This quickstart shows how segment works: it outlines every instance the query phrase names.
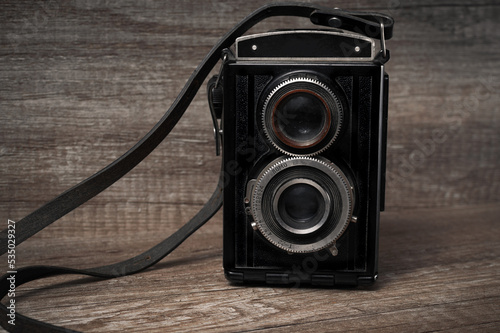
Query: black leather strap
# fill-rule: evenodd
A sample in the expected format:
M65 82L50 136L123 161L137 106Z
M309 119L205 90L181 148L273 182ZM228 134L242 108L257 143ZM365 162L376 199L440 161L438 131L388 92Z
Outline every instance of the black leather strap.
M169 254L193 233L203 225L219 210L222 205L223 178L221 176L218 185L210 199L200 211L187 223L165 240L150 249L139 255L124 261L114 264L86 269L77 269L61 267L47 266L32 266L21 268L14 274L6 274L0 280L0 296L3 298L8 294L10 287L9 277L14 275L16 288L25 283L38 279L57 275L68 274L78 274L104 278L113 278L133 274L143 270L155 264ZM8 309L3 303L0 307L0 322L2 327L11 332L76 332L71 330L35 320L18 313L15 314L15 326L9 324Z
M341 10L341 9L328 9L324 10L318 10L312 13L310 19L314 24L332 27L355 32L376 39L382 39L381 28L382 26L384 30L383 37L387 40L392 38L394 21L390 16L377 13L364 13Z
M113 184L131 170L153 151L173 129L191 102L210 71L216 64L223 49L229 47L234 43L235 39L257 23L269 17L276 16L297 16L310 17L314 24L330 26L331 19L339 18L343 23L335 27L350 30L369 31L374 28L374 36L380 33L380 25L375 21L385 21L386 36L392 36L393 22L391 18L380 14L345 12L337 9L330 11L305 4L275 4L262 7L246 18L236 26L216 44L192 75L179 95L170 108L150 132L125 154L103 169L74 187L68 190L16 223L16 242L19 244L98 194ZM0 255L7 252L7 228L0 233Z
M16 246L33 235L103 191L125 175L137 165L156 148L175 126L193 99L211 70L217 63L223 49L230 47L238 37L260 21L273 16L290 16L309 17L313 23L367 34L371 31L369 37L380 38L380 23L383 23L385 38L389 39L392 35L393 20L389 17L374 13L356 13L317 7L309 4L288 4L273 4L262 7L240 22L215 45L191 76L181 92L170 108L152 130L124 155L97 173L62 194L16 223ZM135 273L151 266L166 256L214 215L222 205L223 182L221 178L216 190L208 202L193 219L164 241L147 251L135 257L119 263L82 270L61 267L41 266L32 266L19 269L15 274L16 287L39 278L63 274L81 274L105 278L112 278ZM7 315L9 311L5 305L0 304L0 325L10 332L74 332L67 329L40 322L16 313L16 326L9 324ZM0 299L8 294L10 283L8 279L11 274L6 274L0 278ZM4 229L0 234L0 255L7 252L8 229Z

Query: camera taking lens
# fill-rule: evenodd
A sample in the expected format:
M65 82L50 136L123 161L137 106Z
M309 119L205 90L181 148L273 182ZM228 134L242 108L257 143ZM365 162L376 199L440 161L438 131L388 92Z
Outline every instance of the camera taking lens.
M278 190L273 201L273 212L275 217L283 228L297 234L304 234L312 232L322 226L328 216L328 212L330 209L330 199L327 193L322 189L320 185L309 179L299 178L288 181Z
M252 189L250 201L251 212L255 222L255 229L259 230L266 239L276 246L290 253L300 253L313 252L332 246L342 234L351 220L355 200L352 186L344 173L333 163L323 158L301 157L281 157L268 164L257 178L256 182L251 184Z

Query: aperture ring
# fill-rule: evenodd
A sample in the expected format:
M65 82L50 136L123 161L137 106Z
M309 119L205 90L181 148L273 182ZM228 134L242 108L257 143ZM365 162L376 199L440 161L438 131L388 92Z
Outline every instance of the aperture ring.
M270 242L279 248L291 253L303 253L314 252L330 246L343 234L351 220L354 203L354 194L348 179L340 169L333 163L323 158L299 157L280 157L267 165L258 177L252 193L251 212L256 226L262 235ZM283 216L276 218L276 196L284 192L279 189L285 186L289 186L290 181L294 179L298 180L294 183L300 183L300 179L308 179L304 183L314 187L321 186L324 199L328 197L329 202L321 207L328 207L329 212L318 212L321 217L317 219L318 226L311 225L303 229L308 232L301 232L288 228L283 227ZM323 213L327 214L327 219L323 220Z

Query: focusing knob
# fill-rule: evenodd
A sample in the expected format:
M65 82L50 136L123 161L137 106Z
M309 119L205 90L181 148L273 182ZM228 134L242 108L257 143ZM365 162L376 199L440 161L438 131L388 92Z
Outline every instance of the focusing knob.
M210 95L211 93L211 97L209 100L212 105L215 115L217 119L221 119L223 110L223 103L224 95L223 86L220 84L216 85L217 79L218 81L218 76L214 75L210 80L209 79L208 86L213 88L209 90Z

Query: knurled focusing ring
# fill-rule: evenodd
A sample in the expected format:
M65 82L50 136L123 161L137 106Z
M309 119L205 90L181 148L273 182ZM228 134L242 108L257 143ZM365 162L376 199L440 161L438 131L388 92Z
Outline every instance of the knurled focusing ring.
M333 163L323 158L301 157L281 157L268 164L260 174L253 189L251 204L251 211L257 228L267 240L276 246L291 253L301 253L314 252L332 245L343 233L351 220L354 201L352 187L344 173Z
M333 88L319 80L305 75L299 75L293 78L286 79L277 84L267 96L262 111L262 124L266 137L277 149L286 154L293 155L315 155L320 153L330 146L336 139L340 132L344 116L344 110L339 98Z

